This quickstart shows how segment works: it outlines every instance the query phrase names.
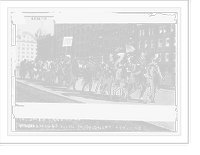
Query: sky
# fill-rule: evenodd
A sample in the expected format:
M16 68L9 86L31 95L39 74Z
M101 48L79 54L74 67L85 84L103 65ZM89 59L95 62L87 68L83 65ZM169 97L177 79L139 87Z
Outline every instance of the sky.
M54 25L53 20L49 19L47 20L31 20L30 17L25 17L25 23L23 24L17 24L17 30L27 31L33 34L34 35L39 28L45 31L47 31L45 32L49 34L53 34L54 30Z

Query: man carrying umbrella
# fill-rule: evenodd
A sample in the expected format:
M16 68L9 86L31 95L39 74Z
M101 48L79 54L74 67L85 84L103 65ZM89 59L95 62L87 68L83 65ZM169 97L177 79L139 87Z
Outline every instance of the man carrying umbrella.
M121 99L125 99L123 95L123 88L125 87L127 78L127 67L128 69L127 62L128 64L127 55L129 55L131 53L135 53L135 49L132 45L128 44L124 44L116 48L115 53L116 51L116 53L119 57L115 63L116 73L116 82L120 83L119 84L119 86L114 90L113 91L114 96L116 96L116 91L120 89Z
M145 70L147 65L146 64L146 60L148 55L148 51L146 49L140 54L142 55L136 56L136 54L133 58L131 63L134 67L133 71L131 73L131 78L129 78L128 91L128 95L126 97L127 100L131 99L130 95L137 89L137 85L139 85L141 88L140 92L140 96L139 103L147 103L143 100L143 96L146 89L144 79L144 70Z

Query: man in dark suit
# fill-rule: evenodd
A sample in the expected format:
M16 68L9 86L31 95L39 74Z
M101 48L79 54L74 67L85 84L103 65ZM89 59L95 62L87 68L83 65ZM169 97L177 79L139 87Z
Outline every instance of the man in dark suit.
M155 54L155 57L153 58L153 62L150 63L149 66L147 70L150 82L151 92L147 94L151 100L152 103L155 103L155 94L159 89L159 76L161 77L163 81L165 80L160 70L159 64L160 62L160 58L158 54Z

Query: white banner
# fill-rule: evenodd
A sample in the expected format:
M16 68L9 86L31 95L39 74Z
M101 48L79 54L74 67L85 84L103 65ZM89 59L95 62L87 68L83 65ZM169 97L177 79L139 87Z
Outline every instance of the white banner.
M72 36L70 37L64 37L63 42L63 47L68 46L72 46L73 37Z

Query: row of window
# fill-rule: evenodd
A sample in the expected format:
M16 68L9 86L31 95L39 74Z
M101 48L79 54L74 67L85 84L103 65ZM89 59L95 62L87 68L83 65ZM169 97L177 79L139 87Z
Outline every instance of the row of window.
M34 50L35 52L36 48L32 48L26 47L28 48L22 47L18 47L18 50L32 50L33 51Z
M141 29L139 32L139 36L145 36L146 34L150 35L154 35L155 31L155 28L149 28L147 32L147 29L145 32L145 29ZM163 26L159 26L159 33L161 34L162 33L166 33L167 32L167 26L165 25ZM168 29L171 33L172 32L175 30L175 26L176 25L172 24L170 25L170 29Z
M165 47L174 46L176 46L175 40L174 38L174 43L173 41L174 45L170 45L171 41L170 42L170 38L165 38L165 40L163 39L158 39L158 45L157 43L158 47L164 47L164 43L165 43ZM155 40L151 40L151 41L146 40L145 42L140 41L139 44L139 49L144 48L142 47L146 48L150 43L150 45L151 48L155 48Z
M22 57L18 56L18 61L19 59L20 58L29 58L33 59L35 57L33 56L27 56L23 55L21 56Z
M19 45L17 46L29 46L33 47L37 45L36 44L26 43L18 43L20 42L16 43Z
M165 53L164 58L164 62L167 62L165 63L170 62L170 54L169 53ZM173 60L175 63L176 59L176 53L173 53ZM161 53L159 53L159 59L160 57L159 61L162 62L163 62L163 60L161 56Z
M19 51L18 50L18 54L35 54L35 52L29 52L25 51L27 52L21 51L23 52Z

